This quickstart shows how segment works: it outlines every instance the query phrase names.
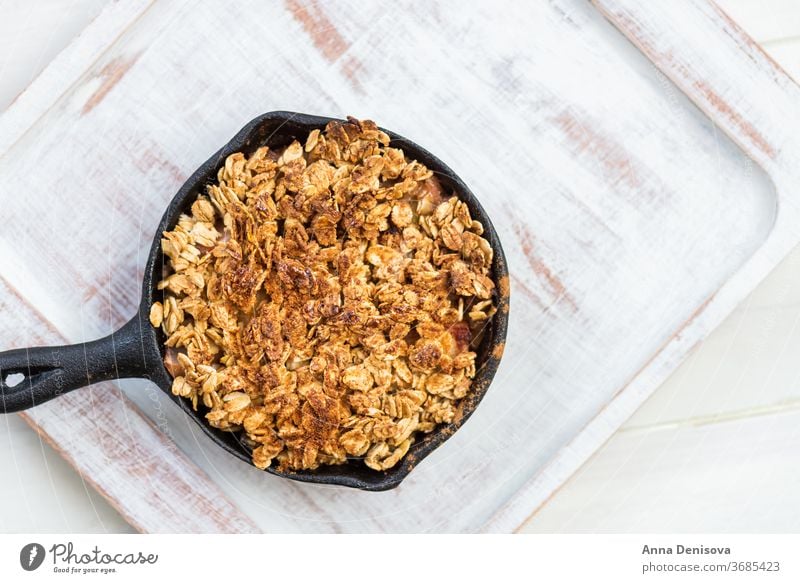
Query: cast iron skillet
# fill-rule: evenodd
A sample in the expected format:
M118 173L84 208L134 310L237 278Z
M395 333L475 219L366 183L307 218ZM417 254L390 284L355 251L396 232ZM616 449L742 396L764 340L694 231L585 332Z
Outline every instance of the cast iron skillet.
M205 192L205 185L215 183L218 170L230 154L241 151L248 155L261 146L282 147L297 139L303 142L312 129L322 129L332 119L295 113L278 111L265 114L248 123L235 137L203 164L182 186L168 207L156 231L144 271L142 301L138 312L129 322L107 337L87 343L65 346L18 349L0 353L0 412L9 413L33 407L69 391L105 380L125 378L146 378L158 385L216 444L243 461L251 464L250 449L239 440L239 434L217 430L204 421L204 410L193 411L188 401L171 393L172 378L163 364L165 334L149 324L150 306L164 294L155 288L162 276L163 256L160 245L161 233L176 226L180 213L188 210L197 195ZM486 392L496 372L503 351L507 328L509 303L509 287L507 266L498 236L489 218L469 188L440 160L416 144L387 130L392 146L402 148L408 157L419 160L435 172L446 192L454 192L467 203L473 217L483 224L486 237L494 250L492 277L497 284L498 311L489 325L477 350L477 372L469 395L462 400L455 420L416 442L405 457L395 467L383 472L371 470L356 458L338 466L325 466L313 471L282 472L270 467L267 472L298 481L338 485L373 491L395 488L418 463L451 436L472 414ZM25 379L11 387L7 383L8 376L21 373Z

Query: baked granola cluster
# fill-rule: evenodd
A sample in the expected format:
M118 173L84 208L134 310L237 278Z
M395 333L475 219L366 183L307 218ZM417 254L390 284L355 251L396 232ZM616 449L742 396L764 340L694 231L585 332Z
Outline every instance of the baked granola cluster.
M389 137L372 122L351 119L311 132L304 145L296 141L276 152L262 146L248 158L240 152L229 156L218 174L218 183L208 187L173 229L163 234L162 249L168 260L168 274L159 284L165 301L153 303L149 321L167 334L165 363L174 379L172 392L206 408L208 422L218 429L245 432L255 466L264 469L276 461L281 470L311 469L360 456L374 470L390 469L405 455L418 433L426 433L452 420L475 375L475 354L471 349L488 319L494 314L494 282L488 277L493 254L480 223L472 219L465 203L445 194L430 170L389 145Z

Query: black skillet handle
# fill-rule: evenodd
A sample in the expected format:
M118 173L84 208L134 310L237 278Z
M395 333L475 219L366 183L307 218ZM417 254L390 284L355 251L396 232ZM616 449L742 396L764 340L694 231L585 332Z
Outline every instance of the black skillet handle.
M106 380L122 378L147 377L142 341L140 322L137 316L117 331L104 338L86 343L63 346L16 349L0 353L0 413L9 413L31 408L75 389ZM8 386L9 376L14 386Z

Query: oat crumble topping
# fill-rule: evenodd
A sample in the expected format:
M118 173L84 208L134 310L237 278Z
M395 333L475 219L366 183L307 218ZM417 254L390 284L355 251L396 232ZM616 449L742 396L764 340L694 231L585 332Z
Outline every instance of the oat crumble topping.
M281 470L311 469L357 457L373 470L385 470L400 462L417 436L453 420L459 400L467 394L476 372L474 347L483 327L494 313L494 283L489 276L493 253L479 222L472 219L465 203L445 193L433 173L420 162L408 159L372 121L347 120L310 133L304 145L296 141L277 151L262 146L249 157L239 152L228 157L217 179L161 241L168 269L158 288L164 291L164 301L153 303L149 321L167 334L165 364L174 381L171 392L207 408L206 420L219 430L243 431L253 450L253 464L263 469L275 462Z

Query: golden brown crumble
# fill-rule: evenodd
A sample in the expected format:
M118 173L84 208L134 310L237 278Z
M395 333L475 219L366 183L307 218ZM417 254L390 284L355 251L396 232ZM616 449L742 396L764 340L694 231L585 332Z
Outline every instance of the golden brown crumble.
M353 457L363 457L367 466L378 471L391 468L406 454L417 433L426 433L453 420L458 402L467 394L475 374L475 353L470 350L485 323L494 313L494 284L488 276L493 254L479 222L472 219L465 203L444 193L432 171L389 145L389 137L372 122L350 119L346 122L330 122L323 132L313 130L304 145L296 141L276 152L262 146L248 158L240 152L228 157L217 179L161 240L170 273L159 284L165 301L153 303L149 321L167 334L165 365L174 379L172 392L206 408L208 423L222 430L243 430L253 449L253 464L266 469L275 459L282 470L314 469L323 464L340 464Z

